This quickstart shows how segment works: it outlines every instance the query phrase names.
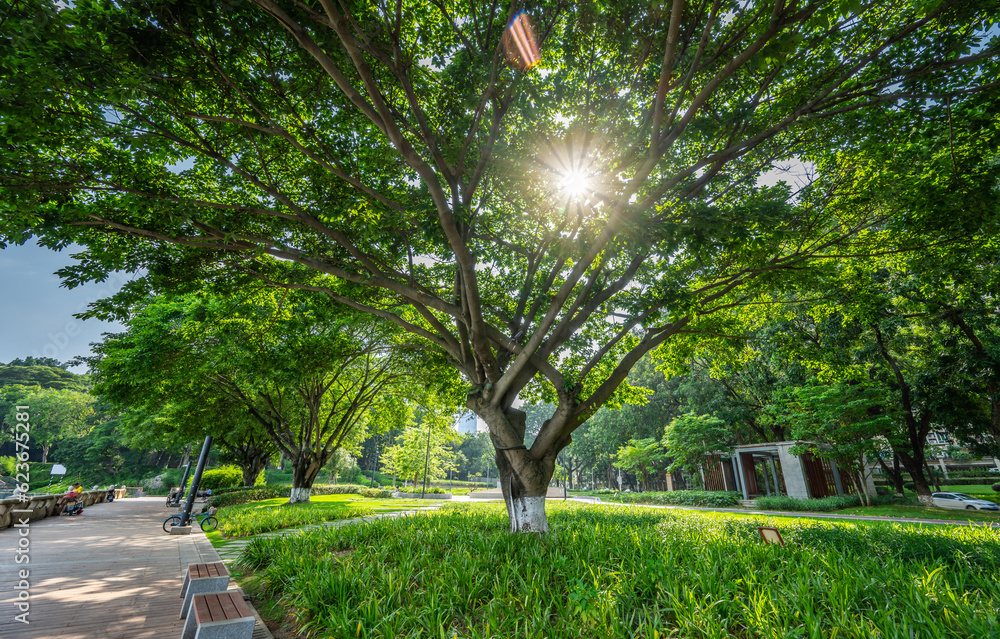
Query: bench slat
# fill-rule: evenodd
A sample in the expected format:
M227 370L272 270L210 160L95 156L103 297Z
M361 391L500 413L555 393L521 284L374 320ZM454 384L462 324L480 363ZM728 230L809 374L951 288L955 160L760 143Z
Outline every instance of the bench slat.
M198 625L212 621L222 621L253 616L253 612L239 594L234 592L229 592L221 594L195 595L194 600L194 608L195 620Z
M220 603L220 612L222 616L222 619L235 619L240 617L236 604L232 599L232 597L220 598L219 605Z
M228 576L228 571L223 563L217 562L208 564L190 564L188 570L189 578L200 578L213 577Z

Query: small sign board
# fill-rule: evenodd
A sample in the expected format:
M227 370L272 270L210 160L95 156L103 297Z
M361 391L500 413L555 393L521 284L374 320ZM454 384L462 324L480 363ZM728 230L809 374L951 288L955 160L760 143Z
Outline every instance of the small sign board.
M783 546L785 545L783 540L778 530L772 527L758 527L758 531L766 544L777 544Z
M50 471L50 475L64 475L68 473L66 467L60 464L53 464L53 465Z

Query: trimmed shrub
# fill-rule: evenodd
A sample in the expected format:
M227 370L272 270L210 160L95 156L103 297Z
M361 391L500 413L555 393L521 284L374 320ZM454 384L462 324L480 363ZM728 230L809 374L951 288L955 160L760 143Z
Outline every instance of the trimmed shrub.
M992 477L995 478L996 474L995 472L991 473L989 469L983 468L983 469L967 471L950 471L950 476L960 478L974 478L972 477L988 478Z
M17 462L16 458L12 456L0 456L0 475L14 477Z
M687 505L694 506L729 507L738 505L738 500L742 498L742 494L737 492L677 490L679 491L655 492L642 492L638 493L620 492L608 499L614 502L636 504ZM603 494L605 491L597 491Z
M410 486L411 487L401 487L396 490L402 493L414 493L419 494L423 492L423 486L418 486L414 487ZM426 490L427 493L436 494L443 494L448 493L446 489L441 488L429 485Z
M231 465L227 465L218 468L204 471L201 478L200 487L202 490L207 489L215 490L220 488L237 487L242 485L242 472L238 467Z
M788 511L828 512L848 508L862 506L860 498L855 494L828 496L820 499L801 499L785 496L766 496L755 498L757 508L765 510ZM876 495L871 498L872 505L881 505L911 503L912 499L901 499L891 495Z
M241 487L214 494L205 507L214 506L218 508L282 497L289 497L291 493L291 486L257 486L253 487ZM343 494L357 494L364 497L382 499L391 497L391 491L383 489L374 489L353 485L329 485L317 484L312 487L310 495Z
M928 484L932 489L936 483L942 486L942 490L947 490L943 487L954 485L990 485L995 483L996 479L963 478L965 479L939 479L937 482L928 480ZM903 487L909 490L914 490L914 485L912 481L910 482L905 482Z
M226 465L218 468L204 471L200 485L201 489L210 489L214 492L219 489L238 488L245 488L242 484L243 480L243 476L242 469L235 465ZM264 473L260 473L255 481L254 486L261 486L265 485Z
M999 492L1000 492L1000 483L992 485L992 490Z

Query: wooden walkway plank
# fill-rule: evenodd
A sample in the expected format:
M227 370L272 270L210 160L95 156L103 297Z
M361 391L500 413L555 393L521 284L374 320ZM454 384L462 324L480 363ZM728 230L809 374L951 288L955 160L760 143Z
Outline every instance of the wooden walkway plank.
M163 497L130 498L89 506L80 516L47 518L29 524L29 564L15 564L19 536L17 528L0 529L0 636L4 639L123 639L180 638L185 620L178 618L182 577L189 564L220 562L219 555L200 531L188 536L168 535L162 531L162 521L176 510L165 507ZM18 571L28 569L30 612L27 625L16 621ZM259 627L253 636L271 636Z

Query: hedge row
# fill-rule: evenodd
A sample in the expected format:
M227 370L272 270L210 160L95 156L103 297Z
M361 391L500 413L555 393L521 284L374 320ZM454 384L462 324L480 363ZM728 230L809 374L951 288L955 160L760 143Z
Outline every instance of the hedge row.
M419 494L423 492L423 487L419 485L415 487L400 487L396 489L402 493L412 493ZM447 490L443 488L434 486L428 486L425 492L432 494L443 494L447 493Z
M991 485L997 482L997 478L995 475L991 478L957 478L953 477L948 479L941 478L937 481L941 486L952 485ZM891 481L877 480L874 483L878 486L883 486L892 487L895 485ZM912 481L908 481L903 483L905 488L912 490L913 485ZM935 481L928 481L929 485L933 486Z
M815 499L801 499L785 496L763 496L755 499L756 507L763 510L790 511L828 512L862 505L860 498L855 494L847 494ZM871 498L872 505L885 505L912 501L888 495L886 496L875 496Z
M723 507L736 506L743 494L736 492L678 490L678 491L633 493L629 492L595 491L599 494L610 494L609 501L621 503L679 505Z
M291 493L291 486L265 486L263 487L246 487L231 489L220 494L214 494L206 506L223 507L282 497L289 497ZM311 487L311 495L348 494L355 494L370 498L391 498L391 490L369 488L355 485L330 485L318 484Z
M996 478L990 479L983 479L967 478L965 479L941 479L937 481L928 481L928 485L933 489L936 484L941 486L943 491L945 486L962 485L991 485L996 483ZM904 488L910 490L914 490L914 486L913 482L904 482Z

